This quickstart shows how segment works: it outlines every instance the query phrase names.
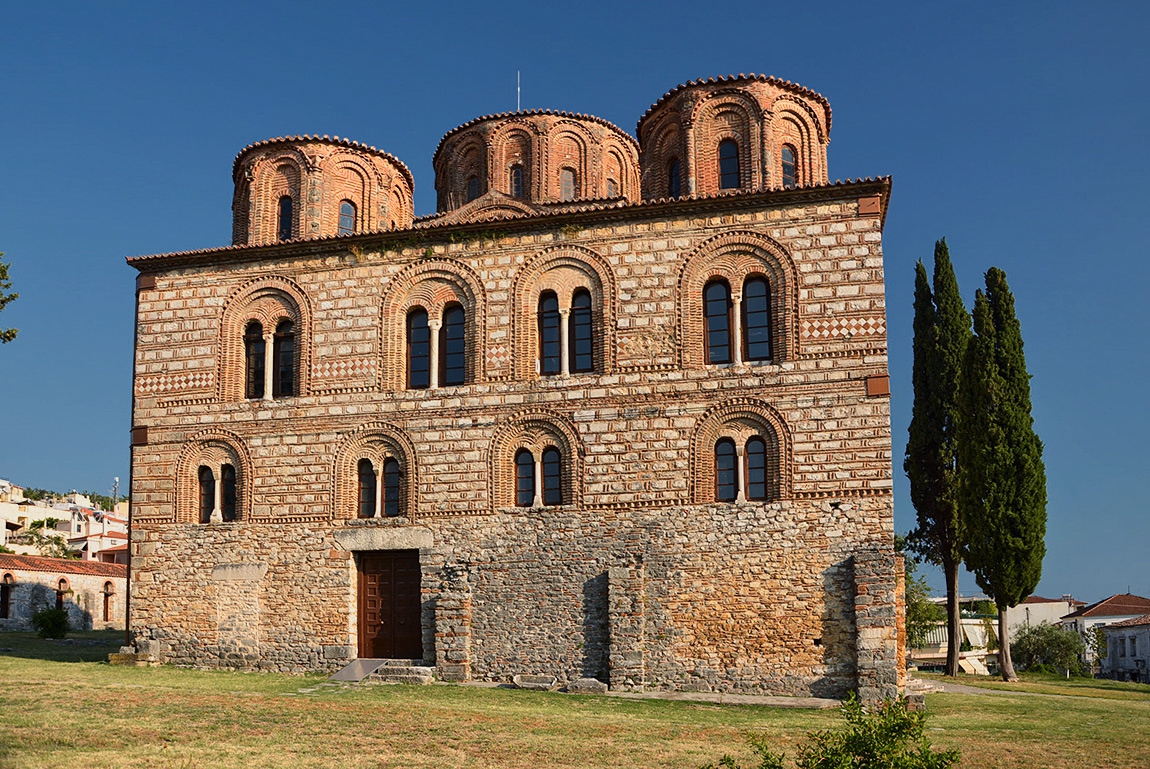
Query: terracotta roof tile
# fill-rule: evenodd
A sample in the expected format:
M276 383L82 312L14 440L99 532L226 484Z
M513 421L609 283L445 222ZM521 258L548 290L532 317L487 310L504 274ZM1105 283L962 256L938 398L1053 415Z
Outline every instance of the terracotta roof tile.
M1146 625L1150 625L1150 613L1135 618L1109 624L1104 627L1108 628L1125 627L1130 627Z
M664 103L684 89L698 86L729 82L734 83L751 80L769 83L783 89L815 100L821 103L825 110L827 123L826 128L828 135L831 127L832 113L829 101L819 93L796 83L771 76L752 73L748 75L740 73L739 75L730 75L692 80L677 86L667 92L654 103L643 115L637 123L637 133L645 120Z
M632 135L611 122L593 115L566 111L545 109L534 109L488 114L473 119L448 131L440 140L433 155L433 159L438 156L440 151L447 140L453 135L477 124L491 120L505 119L523 116L552 116L585 120L598 123L613 130L630 141L638 150L638 142Z
M381 156L396 164L404 174L410 184L414 189L414 176L406 164L390 153L360 142L336 136L303 134L303 135L280 136L249 144L240 151L233 162L233 178L238 169L239 161L245 154L254 149L279 143L320 142L368 152Z
M127 578L127 567L122 564L111 564L89 561L21 555L0 554L0 570L17 570L118 577Z
M1098 617L1122 615L1138 615L1150 612L1150 599L1128 593L1126 594L1117 594L1079 609L1072 613L1064 616L1062 620L1077 617Z

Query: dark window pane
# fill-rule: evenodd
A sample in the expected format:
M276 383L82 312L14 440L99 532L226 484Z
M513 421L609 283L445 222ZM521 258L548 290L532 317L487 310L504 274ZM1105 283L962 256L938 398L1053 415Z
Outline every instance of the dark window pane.
M734 501L737 497L737 489L736 450L734 442L728 439L723 439L716 443L715 451L716 497L718 501L727 502Z
M376 486L377 481L373 465L369 459L363 458L358 461L358 518L370 518L374 516L375 512Z
M519 451L515 456L516 472L516 504L520 507L531 507L534 501L535 490L534 459L531 453L525 449Z
M245 397L251 399L263 398L265 382L265 343L262 326L258 321L251 321L246 327L244 340L245 344L246 373L245 384Z
M742 306L743 316L743 328L744 360L753 361L769 360L771 355L769 296L769 287L767 281L761 278L750 278L744 285Z
M221 497L222 516L225 521L233 521L237 519L237 489L235 468L229 464L224 464L221 469L222 480Z
M668 186L667 193L669 198L678 198L681 193L681 174L680 163L677 158L673 158L669 163L668 172Z
M766 445L763 439L755 437L747 441L745 451L747 481L746 498L754 500L761 500L766 499Z
M569 367L571 371L580 373L594 371L594 350L592 309L590 292L580 289L574 294L569 322Z
M706 285L704 292L704 309L706 324L706 347L708 363L727 363L731 362L730 337L730 311L731 305L729 288L725 282L716 281Z
M466 188L466 202L470 202L479 197L479 181L478 177L473 175L467 179Z
M383 498L384 514L389 517L395 517L400 515L400 469L398 461L393 458L389 458L384 461L383 469L384 473L384 493Z
M200 519L200 523L209 523L214 509L215 489L215 479L212 470L205 466L200 466L198 471L199 483L199 497Z
M510 193L513 198L524 198L524 171L522 166L518 165L513 165L510 170Z
M569 201L574 199L576 195L576 180L574 169L565 168L560 170L560 200L565 201Z
M613 179L608 179L607 184L607 196L611 198L617 197L619 194L619 189L618 182Z
M415 389L427 388L430 384L430 332L427 312L421 308L415 308L408 313L408 388Z
M278 240L288 240L292 238L293 230L293 201L291 196L282 196L279 201L278 236Z
M562 472L560 451L553 447L549 447L543 451L542 460L543 490L543 504L549 506L563 504L561 477Z
M275 363L273 390L274 397L289 397L295 394L294 388L295 368L294 337L294 327L292 322L284 320L276 328L273 346L273 356Z
M440 334L440 386L460 385L465 382L466 376L465 314L461 305L450 305L445 309Z
M795 150L790 145L784 145L782 152L782 173L783 185L786 189L796 187L798 175L797 160Z
M561 344L560 335L561 327L558 300L554 292L548 291L540 295L538 311L538 322L540 346L539 354L540 358L540 373L544 375L553 375L561 372Z
M727 139L721 142L719 146L720 189L736 189L741 186L740 179L739 156L738 146L735 141Z
M338 235L346 235L354 233L355 229L356 215L356 207L351 201L343 200L340 205L338 231Z

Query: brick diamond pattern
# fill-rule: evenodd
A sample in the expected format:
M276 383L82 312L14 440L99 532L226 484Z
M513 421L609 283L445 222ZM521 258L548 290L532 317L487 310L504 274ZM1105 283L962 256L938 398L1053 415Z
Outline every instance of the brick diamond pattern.
M886 335L886 326L885 317L879 317L858 317L838 318L804 321L801 328L801 334L804 339L837 339L858 336Z
M167 374L151 376L138 377L136 383L136 393L143 396L150 396L188 390L197 390L211 388L214 383L214 371L204 371L171 375Z
M499 367L505 364L508 360L509 356L509 352L507 348L503 346L497 346L490 348L487 352L487 360L489 365L493 367Z
M313 369L313 377L322 380L328 380L352 378L369 378L375 375L375 361L370 358L346 358L330 360L314 364Z

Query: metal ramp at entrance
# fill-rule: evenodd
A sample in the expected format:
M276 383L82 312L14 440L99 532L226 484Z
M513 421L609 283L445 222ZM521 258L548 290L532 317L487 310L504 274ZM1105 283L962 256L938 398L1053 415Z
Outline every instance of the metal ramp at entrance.
M390 661L385 659L359 658L353 661L330 677L331 681L360 682Z
M414 684L425 685L433 682L436 668L424 665L421 659L358 658L332 676L329 680L343 682L359 682L379 684Z

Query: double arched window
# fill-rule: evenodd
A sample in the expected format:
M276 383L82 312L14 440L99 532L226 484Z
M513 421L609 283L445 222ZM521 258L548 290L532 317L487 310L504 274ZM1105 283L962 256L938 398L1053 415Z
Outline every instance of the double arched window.
M289 397L296 394L296 352L294 323L290 320L284 319L277 324L273 334L265 333L263 326L258 320L250 320L245 328L244 339L245 361L245 397L249 399L270 399L278 397Z
M562 480L562 455L555 446L546 446L541 453L541 457L537 459L529 449L523 447L515 455L515 498L517 507L557 506L564 504L564 492Z
M235 468L231 463L224 463L217 468L201 465L198 469L199 493L199 517L201 523L228 522L237 520L237 480Z
M714 450L715 486L715 499L721 502L729 502L749 500L765 500L767 496L767 459L766 442L760 436L753 436L746 440L741 452L732 438L723 438L716 442Z
M346 235L353 234L356 229L356 216L357 212L355 204L349 200L344 200L340 202L338 228L338 235Z
M400 495L401 475L399 461L392 457L385 457L382 462L381 470L376 468L370 459L363 458L358 461L358 492L357 513L359 518L396 517L401 514Z
M450 303L445 306L440 319L430 319L425 308L417 307L410 310L407 317L407 347L408 369L407 385L409 389L423 389L464 384L467 380L466 341L466 312L460 303Z
M543 375L549 375L591 372L595 370L594 349L594 329L591 293L582 287L572 294L571 305L566 311L560 309L558 297L554 291L544 291L540 296L538 308L539 372Z
M703 304L705 327L706 362L712 364L751 361L766 361L771 359L771 336L770 287L766 279L761 276L751 276L744 281L741 297L733 297L729 284L723 279L710 280L704 287Z
M719 161L719 186L720 190L737 189L741 187L739 150L738 145L733 139L725 139L719 143L718 151Z

